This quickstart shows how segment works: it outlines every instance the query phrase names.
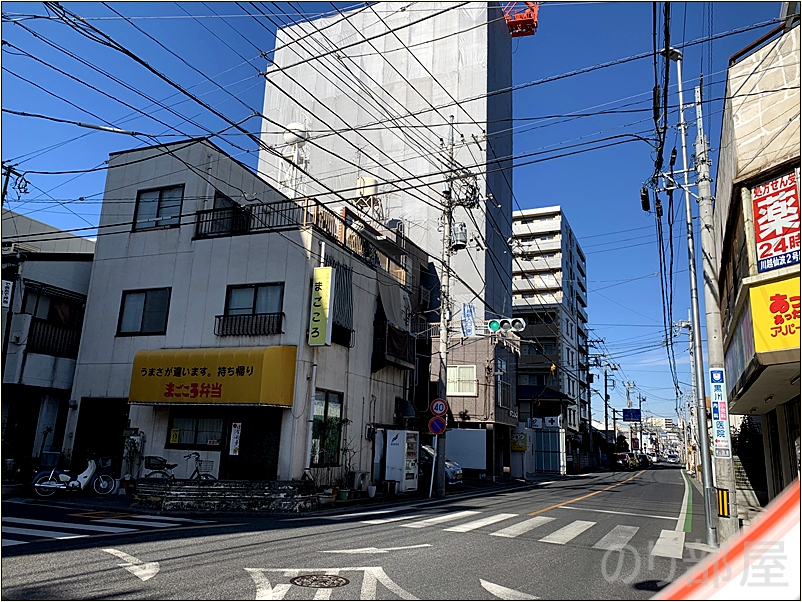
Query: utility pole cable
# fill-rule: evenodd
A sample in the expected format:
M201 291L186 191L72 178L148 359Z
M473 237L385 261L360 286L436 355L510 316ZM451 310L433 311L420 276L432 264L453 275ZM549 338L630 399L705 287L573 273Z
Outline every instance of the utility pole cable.
M733 460L731 448L727 391L720 310L720 294L716 271L716 252L713 234L713 201L707 140L704 134L700 86L695 88L697 125L696 152L696 164L699 199L699 209L707 342L710 393L713 418L713 428L714 444L713 465L717 488L729 490L729 517L718 516L718 538L721 543L738 534L739 529Z

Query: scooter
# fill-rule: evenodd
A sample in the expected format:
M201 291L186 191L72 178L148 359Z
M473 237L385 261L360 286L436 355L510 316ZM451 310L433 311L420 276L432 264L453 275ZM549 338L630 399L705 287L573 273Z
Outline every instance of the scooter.
M38 471L33 478L32 483L35 493L41 497L50 497L59 490L77 492L91 489L99 495L107 495L113 492L116 484L114 478L103 472L103 468L98 466L95 455L90 455L87 468L81 473L72 477L67 470L55 468L46 470ZM101 463L107 465L108 461L101 459Z

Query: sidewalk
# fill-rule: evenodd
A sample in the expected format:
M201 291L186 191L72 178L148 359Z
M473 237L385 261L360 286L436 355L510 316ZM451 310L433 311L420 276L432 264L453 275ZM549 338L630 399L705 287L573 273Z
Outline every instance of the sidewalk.
M562 481L591 476L596 473L584 473L580 475L557 475L545 474L537 481L524 481L519 479L491 480L468 480L460 486L449 487L444 498L428 498L428 490L407 494L401 493L393 495L377 494L374 498L362 497L350 500L335 501L333 506L299 514L311 517L361 508L379 508L400 505L416 504L437 505L445 501L449 502L460 499L468 499L503 491L537 488L542 482ZM84 508L91 510L126 512L141 512L139 508L133 506L135 500L134 495L116 493L105 496L100 496L82 493L70 494L59 493L47 498L40 498L35 495L29 485L13 485L3 484L2 489L2 502L16 502L37 505L49 505ZM266 514L254 513L221 512L217 513L203 512L192 513L184 512L165 512L163 514L189 514L200 516L257 516Z

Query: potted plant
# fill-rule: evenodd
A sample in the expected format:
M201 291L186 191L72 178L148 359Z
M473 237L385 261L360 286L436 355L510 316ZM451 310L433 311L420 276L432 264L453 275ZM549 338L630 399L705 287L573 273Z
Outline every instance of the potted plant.
M368 498L374 498L376 491L376 486L371 479L367 487L367 492Z

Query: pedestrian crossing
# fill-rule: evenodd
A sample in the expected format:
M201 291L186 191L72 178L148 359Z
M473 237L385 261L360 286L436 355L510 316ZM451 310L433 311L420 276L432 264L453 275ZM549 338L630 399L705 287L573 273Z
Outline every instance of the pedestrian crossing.
M91 512L89 516L74 515L63 520L48 520L9 516L2 516L2 547L22 545L47 540L68 540L85 538L93 536L129 533L206 523L211 521L148 515L117 515L121 518L105 517L92 518Z
M373 526L388 525L417 529L439 528L446 532L458 533L481 532L490 536L511 539L526 535L542 543L554 545L581 545L604 551L622 550L640 535L640 544L653 556L672 558L682 558L685 545L685 532L665 529L644 528L632 525L618 524L610 528L609 523L604 527L594 520L575 520L566 522L565 519L542 515L530 517L512 513L500 513L490 514L475 510L462 510L456 512L416 514L363 519L360 523ZM358 519L362 514L354 513L351 518Z

